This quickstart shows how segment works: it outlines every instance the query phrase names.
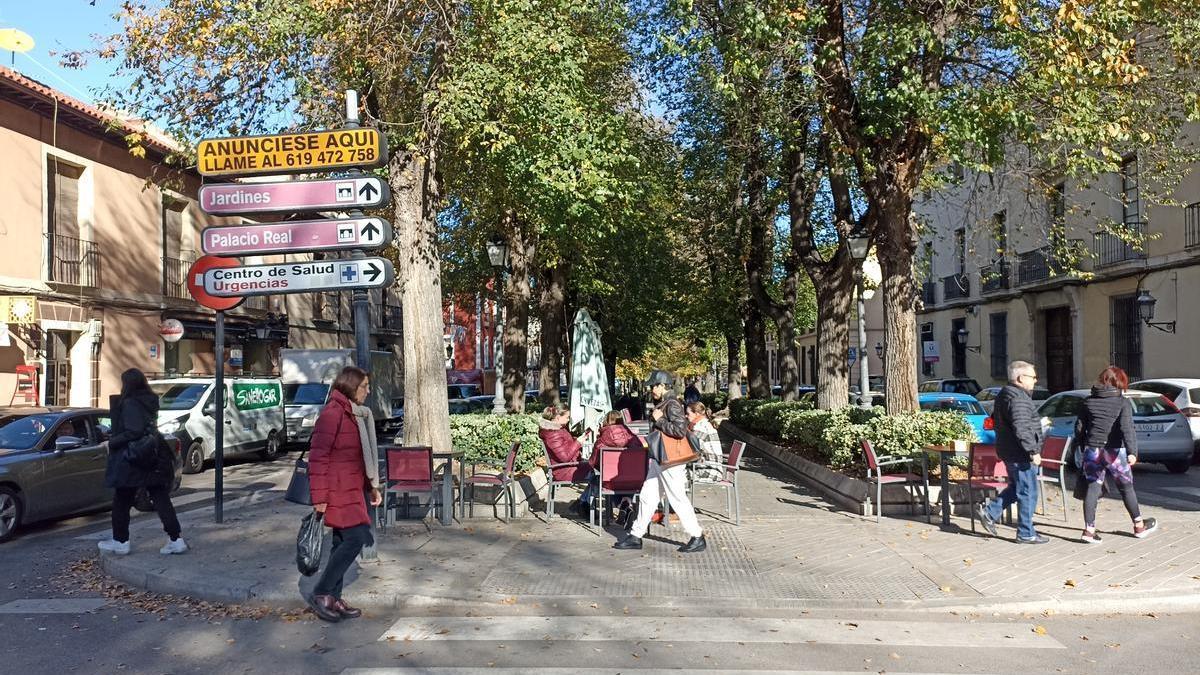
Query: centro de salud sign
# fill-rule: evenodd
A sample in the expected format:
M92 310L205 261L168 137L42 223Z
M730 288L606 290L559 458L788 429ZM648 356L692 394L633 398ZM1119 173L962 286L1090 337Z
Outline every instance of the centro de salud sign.
M394 268L389 260L376 257L296 263L245 265L210 268L193 281L207 294L219 298L269 295L319 291L341 291L362 288L382 288L390 286L394 281Z
M366 127L301 133L209 139L201 140L197 147L197 169L202 176L247 176L268 174L299 173L361 167L376 167L386 163L387 151L384 136L376 129Z

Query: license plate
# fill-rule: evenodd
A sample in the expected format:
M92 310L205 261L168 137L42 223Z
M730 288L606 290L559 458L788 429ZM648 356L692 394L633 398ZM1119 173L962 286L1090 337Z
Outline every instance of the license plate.
M1166 430L1167 425L1159 423L1151 424L1141 423L1143 424L1135 424L1136 432L1145 433L1160 433Z

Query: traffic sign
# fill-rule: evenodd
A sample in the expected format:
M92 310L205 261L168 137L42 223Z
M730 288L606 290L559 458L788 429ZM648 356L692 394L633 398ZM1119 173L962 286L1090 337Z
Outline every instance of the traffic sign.
M386 182L376 176L356 177L356 178L255 183L208 184L201 187L199 193L199 205L204 212L215 215L235 215L305 211L380 208L390 203L390 191Z
M239 265L233 259L223 258L219 260L233 261L235 265L209 269L201 276L189 280L202 284L205 292L216 297L234 297L285 294L318 291L334 291L388 287L394 282L394 270L391 262L383 258L341 259L279 264Z
M386 137L376 129L363 127L289 134L208 139L200 141L197 147L197 160L199 173L204 176L242 176L320 171L354 167L373 167L385 164L387 157Z
M378 249L391 241L392 231L389 221L373 217L295 221L237 226L206 227L201 233L202 249L207 255L233 256L356 249Z
M240 263L234 259L206 255L198 259L189 269L187 276L187 283L188 289L193 298L202 306L219 311L232 309L240 304L245 299L239 295L229 295L217 297L208 293L204 286L204 279L207 273L212 270L239 267Z

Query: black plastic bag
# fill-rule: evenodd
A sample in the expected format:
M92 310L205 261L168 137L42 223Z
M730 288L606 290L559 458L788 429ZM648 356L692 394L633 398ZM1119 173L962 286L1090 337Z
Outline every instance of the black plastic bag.
M313 511L303 518L297 537L297 548L296 561L299 572L305 576L311 576L319 570L322 555L324 536L323 514Z

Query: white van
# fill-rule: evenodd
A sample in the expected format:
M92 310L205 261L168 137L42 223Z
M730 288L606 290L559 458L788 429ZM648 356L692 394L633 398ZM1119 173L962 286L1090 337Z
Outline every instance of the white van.
M349 349L280 349L280 358L288 443L303 446L309 445L317 417L327 402L332 383L344 367L354 365L354 351ZM386 351L372 351L370 355L371 371L370 385L371 393L368 402L376 421L377 433L382 442L394 439L402 424L402 418L396 415L391 404L400 394L393 356Z
M269 461L277 458L286 440L286 431L281 382L275 378L226 377L225 381L224 456L256 451L262 459ZM159 396L160 408L158 416L159 431L174 435L181 440L183 448L183 473L198 473L203 470L205 461L215 457L214 431L215 415L214 377L209 376L199 377L182 377L150 381L151 389Z

